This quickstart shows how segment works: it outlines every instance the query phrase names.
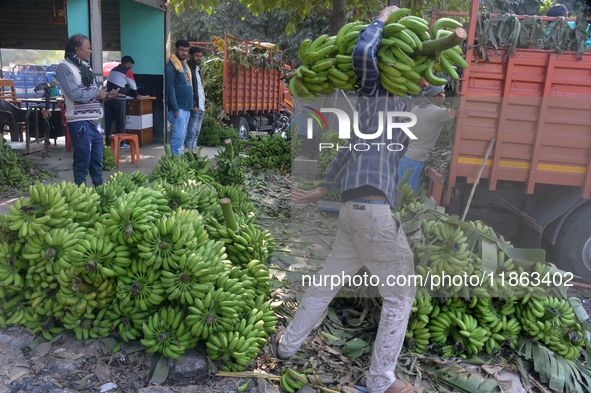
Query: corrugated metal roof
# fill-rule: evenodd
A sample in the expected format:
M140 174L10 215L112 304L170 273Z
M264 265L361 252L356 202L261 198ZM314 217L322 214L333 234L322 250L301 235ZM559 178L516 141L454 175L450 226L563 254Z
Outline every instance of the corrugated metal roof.
M1 0L0 5L0 48L51 50L63 50L68 40L68 32L67 25L50 25L50 18L53 13L53 0ZM119 0L101 0L101 15L102 21L103 51L120 51L120 21ZM61 2L55 2L57 7L61 7Z

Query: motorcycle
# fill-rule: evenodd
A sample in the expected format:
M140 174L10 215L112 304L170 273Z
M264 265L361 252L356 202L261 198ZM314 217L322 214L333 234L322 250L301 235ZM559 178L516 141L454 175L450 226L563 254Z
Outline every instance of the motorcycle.
M290 127L291 123L291 111L287 110L288 109L284 104L279 103L285 110L283 113L276 115L276 118L273 124L272 133L273 135L277 134L281 136L282 138L286 139L287 137L285 131Z

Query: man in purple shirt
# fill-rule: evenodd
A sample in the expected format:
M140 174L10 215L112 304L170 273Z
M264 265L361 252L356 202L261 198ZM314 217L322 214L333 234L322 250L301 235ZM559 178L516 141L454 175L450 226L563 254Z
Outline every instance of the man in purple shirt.
M372 143L398 144L403 147L399 152L383 148L364 151L342 148L331 164L321 187L308 191L297 190L292 193L292 201L299 203L310 203L319 199L341 184L341 196L344 204L340 211L337 235L332 251L319 274L320 277L353 276L363 267L379 279L378 289L383 300L380 322L374 346L370 368L366 378L366 385L370 393L414 393L416 389L395 377L395 367L404 339L411 308L416 290L414 286L396 286L388 284L388 277L408 276L414 274L413 256L399 221L392 214L389 206L394 206L396 197L397 167L408 145L408 136L400 129L394 129L390 140L384 131L381 137L371 140ZM384 9L375 21L360 33L352 56L353 66L358 83L360 128L366 134L371 134L379 129L379 113L404 110L404 99L387 92L380 84L377 54L386 20L397 7L391 6ZM277 358L284 359L293 356L306 338L342 285L332 286L330 280L327 286L309 286L290 325L283 331L279 331L274 338ZM364 140L353 134L349 143L353 145Z

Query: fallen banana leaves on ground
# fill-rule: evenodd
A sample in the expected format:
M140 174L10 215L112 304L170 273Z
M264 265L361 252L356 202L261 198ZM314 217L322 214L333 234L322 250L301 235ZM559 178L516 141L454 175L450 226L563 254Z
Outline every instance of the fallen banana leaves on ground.
M553 285L519 285L493 286L486 297L479 296L463 297L461 291L473 292L474 288L438 288L441 293L436 298L421 290L423 297L417 296L407 331L407 339L403 356L414 356L423 379L428 381L437 391L457 390L471 392L500 391L499 385L506 389L506 381L482 377L487 374L483 370L446 373L441 367L429 368L429 362L454 362L456 368L460 362L489 366L501 366L519 374L524 386L539 386L550 391L587 391L591 385L589 362L589 325L583 322L588 318L577 299L567 297L566 286ZM483 272L518 276L537 272L540 276L567 277L567 273L546 262L543 250L515 249L482 223L467 223L447 215L431 201L418 202L419 198L409 195L410 201L396 214L401 220L411 246L414 250L418 274L422 268L437 273L439 263L450 271L458 270L464 260ZM355 288L343 288L352 297L335 299L321 320L311 343L305 345L289 365L300 372L310 367L309 359L313 356L320 360L314 366L315 374L340 380L352 371L351 381L356 382L367 372L380 313L380 299L362 296ZM298 303L285 302L275 309L278 316L285 324L290 323ZM299 273L312 274L322 266L312 264L308 254L303 255L305 270ZM418 374L415 370L410 373L410 381L416 381ZM287 270L297 277L298 271L288 264ZM282 261L293 262L294 258L278 257ZM437 333L438 342L431 340L431 333ZM443 262L442 253L450 253ZM441 334L447 328L449 335Z

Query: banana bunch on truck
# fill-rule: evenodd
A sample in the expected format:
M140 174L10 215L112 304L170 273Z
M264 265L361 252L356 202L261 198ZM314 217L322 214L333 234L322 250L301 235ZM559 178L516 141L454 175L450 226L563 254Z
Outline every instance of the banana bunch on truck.
M430 84L439 86L447 84L447 79L435 75L434 71L446 72L454 81L459 78L456 67L467 67L462 50L459 45L467 36L458 21L448 18L440 18L430 29L428 21L416 16L410 16L410 9L402 8L392 13L387 20L378 52L381 85L391 93L403 97L408 94L415 95L420 92L419 83L422 77ZM351 57L360 32L368 26L359 22L351 22L342 27L336 36L323 35L313 40L307 39L302 42L299 49L299 57L303 64L296 70L295 75L290 81L289 86L292 95L308 101L313 100L319 96L332 93L335 88L356 91L356 80Z

